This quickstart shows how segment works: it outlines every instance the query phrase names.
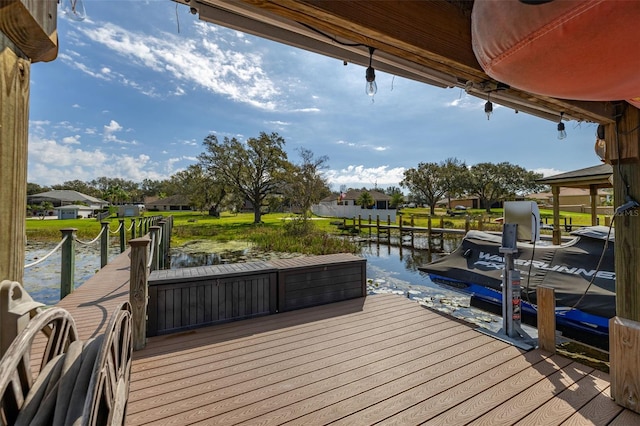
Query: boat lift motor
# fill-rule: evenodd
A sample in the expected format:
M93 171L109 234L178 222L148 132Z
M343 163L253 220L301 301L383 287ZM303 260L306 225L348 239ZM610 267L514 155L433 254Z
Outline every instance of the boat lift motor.
M529 336L522 328L521 299L521 272L514 267L514 257L518 252L517 241L522 240L533 243L539 239L539 227L540 219L537 203L528 201L504 202L504 218L502 238L502 243L499 251L504 257L504 270L502 278L502 307L503 327L496 335L526 350L532 349L535 345L534 339Z

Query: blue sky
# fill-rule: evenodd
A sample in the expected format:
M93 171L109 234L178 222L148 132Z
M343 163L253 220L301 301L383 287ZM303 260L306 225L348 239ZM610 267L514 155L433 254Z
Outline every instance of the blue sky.
M373 99L365 94L365 68L279 44L200 21L184 7L168 0L144 1L100 1L85 1L87 19L77 23L58 13L59 53L56 61L35 64L31 68L31 85L28 181L46 186L76 179L88 181L101 176L118 177L135 181L166 178L196 162L204 138L210 133L242 139L257 136L261 132L277 132L285 138L290 161L298 161L297 148L302 147L329 158L327 176L334 190L343 184L352 187L397 186L407 168L416 167L419 162L439 162L453 156L471 165L481 162L508 162L548 175L600 164L594 152L596 124L566 122L568 139L558 141L555 123L495 105L490 121L483 112L484 100L469 96L459 89L442 89L376 71L378 91Z

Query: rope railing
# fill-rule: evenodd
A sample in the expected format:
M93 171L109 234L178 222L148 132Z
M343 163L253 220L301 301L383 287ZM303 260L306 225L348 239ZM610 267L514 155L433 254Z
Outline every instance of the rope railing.
M60 242L47 254L36 261L24 265L24 269L27 269L37 265L45 261L59 249L60 249L65 242L67 240L68 236L64 236Z
M135 224L136 223L132 220L129 227L125 230L127 231L131 231L133 227Z
M108 231L112 234L116 234L122 229L123 225L123 223L120 223L119 227L116 230L112 231Z
M103 227L97 237L90 241L86 242L79 240L76 236L75 241L82 245L90 245L94 243L99 240L103 233L106 228L107 227Z
M155 232L153 235L152 233L151 240L149 258L147 264L147 268L152 268L154 257L156 244L155 240L156 240Z

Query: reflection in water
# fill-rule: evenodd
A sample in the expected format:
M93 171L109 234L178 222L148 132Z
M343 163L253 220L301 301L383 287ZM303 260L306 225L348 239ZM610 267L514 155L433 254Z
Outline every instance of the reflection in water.
M236 263L242 261L246 254L245 250L228 251L217 253L199 253L183 252L172 248L170 258L170 268L173 269L210 265L214 265L230 263Z

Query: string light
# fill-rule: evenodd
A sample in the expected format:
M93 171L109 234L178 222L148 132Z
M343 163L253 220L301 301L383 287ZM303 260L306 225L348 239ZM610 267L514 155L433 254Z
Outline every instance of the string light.
M372 58L375 48L369 47L370 58L369 62L369 66L366 70L366 94L370 96L374 96L377 91L377 85L375 81L375 71L372 65Z
M567 134L565 130L565 125L562 121L562 120L564 113L565 112L561 112L560 115L560 120L557 126L558 134L557 138L561 140L564 139L567 137Z
M493 105L491 101L490 100L490 91L488 94L488 99L484 106L484 111L487 116L487 120L489 120L491 115L492 115L493 109Z

